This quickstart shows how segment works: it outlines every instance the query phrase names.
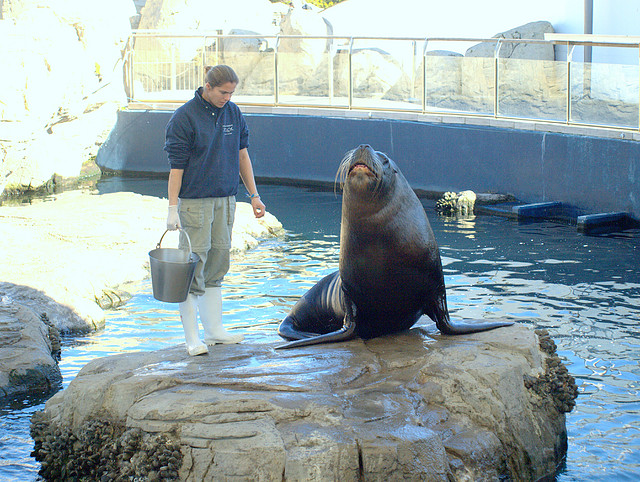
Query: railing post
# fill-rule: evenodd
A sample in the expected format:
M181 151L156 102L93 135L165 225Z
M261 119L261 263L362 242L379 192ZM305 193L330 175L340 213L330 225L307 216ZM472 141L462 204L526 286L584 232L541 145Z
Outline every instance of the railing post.
M205 74L206 62L206 54L207 42L207 38L206 34L203 38L202 52L201 59L201 71L200 79L204 79ZM199 83L199 81L194 88L194 90L197 86L201 85Z
M125 50L125 56L124 54L125 64L125 75L126 91L129 98L128 100L129 102L135 99L134 86L134 72L133 67L135 50L133 46L134 46L134 32L129 37Z
M412 42L412 50L411 73L411 81L409 101L415 98L415 91L416 69L417 42L414 39Z
M567 96L566 119L566 123L570 125L572 113L571 104L571 68L572 58L575 47L575 45L570 45L570 42L567 42Z
M333 82L334 70L333 60L335 56L335 52L336 50L334 41L332 40L329 47L328 58L328 86L329 88L328 93L331 105L333 105L334 95L334 86Z
M217 35L216 44L216 60L215 64L217 65L221 63L220 54L222 50L222 42L223 30L221 29L217 29L216 31Z
M279 34L276 38L274 53L274 104L277 106L279 102L279 87L278 64L278 53L280 41L280 37Z
M169 90L172 91L176 90L176 85L177 81L176 77L177 75L176 60L176 46L172 41L171 45L171 49L170 72L170 79Z
M499 53L502 43L502 38L499 38L497 42L496 46L494 50L494 109L494 118L497 118L499 114L498 88L499 84Z
M427 66L427 56L428 38L425 38L424 43L423 49L422 76L422 110L423 114L426 113L427 107L427 75L428 71Z
M348 108L352 110L353 104L353 78L352 59L353 41L354 43L353 37L350 37L348 59Z

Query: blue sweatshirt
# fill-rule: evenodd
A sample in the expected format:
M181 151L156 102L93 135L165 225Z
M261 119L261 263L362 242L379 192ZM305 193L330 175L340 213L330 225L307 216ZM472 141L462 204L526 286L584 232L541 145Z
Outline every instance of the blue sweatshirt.
M178 108L171 117L166 128L166 139L164 149L168 155L170 165L172 169L184 169L182 183L179 198L202 198L231 196L237 194L239 181L239 151L248 147L249 129L238 106L232 102L227 102L221 109L210 104L202 98L202 86L195 93L194 98Z

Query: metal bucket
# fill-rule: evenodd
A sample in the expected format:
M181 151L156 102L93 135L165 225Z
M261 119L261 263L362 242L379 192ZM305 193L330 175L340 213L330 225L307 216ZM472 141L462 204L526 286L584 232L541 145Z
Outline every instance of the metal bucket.
M161 248L162 240L168 231L167 229L160 239L155 249L149 252L153 294L154 298L161 301L168 302L182 302L186 300L194 276L196 265L201 260L199 256L191 251L191 245L189 237L185 230L180 231L185 234L189 247L188 251L175 248Z

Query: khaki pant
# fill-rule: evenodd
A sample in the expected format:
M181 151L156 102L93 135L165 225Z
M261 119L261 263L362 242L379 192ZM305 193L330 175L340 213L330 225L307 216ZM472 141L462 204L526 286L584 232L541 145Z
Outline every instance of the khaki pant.
M236 203L235 196L228 197L195 199L179 199L178 208L182 229L186 231L191 241L192 251L199 255L201 261L197 264L190 292L197 295L203 295L205 288L221 286L222 281L229 269L232 229L234 221ZM180 249L188 249L187 241L185 236L181 234L179 245Z

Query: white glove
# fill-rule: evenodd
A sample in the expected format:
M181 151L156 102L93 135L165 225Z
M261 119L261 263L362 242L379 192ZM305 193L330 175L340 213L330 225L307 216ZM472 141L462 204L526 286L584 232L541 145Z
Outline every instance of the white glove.
M167 225L167 229L172 231L177 229L182 228L180 220L178 213L178 205L170 205L168 209Z

